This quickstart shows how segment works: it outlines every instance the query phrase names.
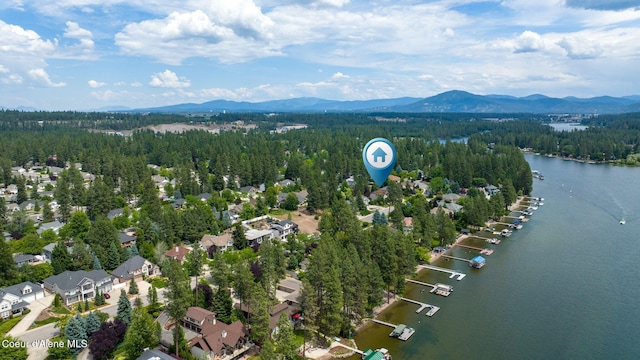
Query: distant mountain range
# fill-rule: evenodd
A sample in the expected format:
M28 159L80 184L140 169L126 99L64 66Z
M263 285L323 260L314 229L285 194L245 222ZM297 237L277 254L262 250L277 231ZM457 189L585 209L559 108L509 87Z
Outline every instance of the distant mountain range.
M330 112L389 112L410 113L429 112L504 113L561 113L584 114L609 114L635 112L640 112L640 95L617 97L604 96L589 98L566 97L562 98L554 98L539 94L530 95L525 97L517 97L505 95L478 95L463 91L454 90L426 98L403 97L399 98L356 101L338 101L309 97L259 102L240 102L224 100L215 100L199 104L187 103L153 108L131 109L120 106L105 107L95 111L130 112L179 113L259 112L291 113L300 112L307 113ZM17 110L31 111L24 107Z
M217 100L199 104L189 103L154 108L127 110L136 112L190 113L219 112L379 112L401 112L408 113L431 112L504 113L565 113L588 114L608 114L634 112L640 111L640 95L617 97L604 96L589 98L566 97L562 98L554 98L538 94L531 95L524 97L516 97L505 95L478 95L462 91L450 91L426 98L418 98L406 97L390 99L381 99L361 101L338 101L315 98L298 98L260 102L241 102L222 100Z

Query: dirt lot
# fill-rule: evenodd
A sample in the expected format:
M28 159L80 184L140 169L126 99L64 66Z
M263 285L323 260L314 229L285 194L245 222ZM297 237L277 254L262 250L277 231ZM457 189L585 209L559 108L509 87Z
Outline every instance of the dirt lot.
M320 214L313 215L309 214L306 210L299 210L291 213L291 221L295 222L299 227L299 232L308 234L319 233L318 226ZM281 220L286 220L288 216L286 214L277 216L275 217ZM313 219L316 216L318 216L318 220Z

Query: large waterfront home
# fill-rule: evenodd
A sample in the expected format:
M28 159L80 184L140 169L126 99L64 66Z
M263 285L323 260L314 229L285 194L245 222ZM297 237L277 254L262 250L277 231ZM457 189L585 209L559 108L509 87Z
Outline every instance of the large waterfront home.
M248 339L248 334L242 322L238 320L230 324L226 324L216 319L214 314L209 314L205 316L201 326L200 334L192 339L189 343L193 355L200 359L235 359L250 349L253 345Z
M81 271L71 271L67 270L60 274L51 276L43 280L44 288L50 292L60 294L65 305L70 305L77 302L92 299L96 296L97 292L105 293L110 291L113 287L112 277L103 270Z

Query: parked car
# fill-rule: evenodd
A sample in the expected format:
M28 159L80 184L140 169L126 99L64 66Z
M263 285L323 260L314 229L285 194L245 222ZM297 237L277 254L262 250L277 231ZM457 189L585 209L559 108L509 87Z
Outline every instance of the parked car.
M109 299L110 298L110 294L106 293L102 294L104 295L105 299Z

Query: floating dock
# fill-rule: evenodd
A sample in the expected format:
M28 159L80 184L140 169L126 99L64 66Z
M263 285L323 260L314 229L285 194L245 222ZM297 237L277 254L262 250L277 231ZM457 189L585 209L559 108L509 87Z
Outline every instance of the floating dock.
M452 275L448 278L452 278L457 277L457 280L462 280L466 275L466 274L453 270L439 267L431 265L418 265L418 267L424 268L432 270L439 271L451 274Z
M405 341L409 339L415 332L415 329L411 328L405 328L403 332L398 337L399 340Z
M436 306L432 306L430 310L425 313L425 315L430 317L434 315L440 308Z
M447 297L452 293L453 289L453 287L449 285L443 284L438 283L430 292L441 296Z

